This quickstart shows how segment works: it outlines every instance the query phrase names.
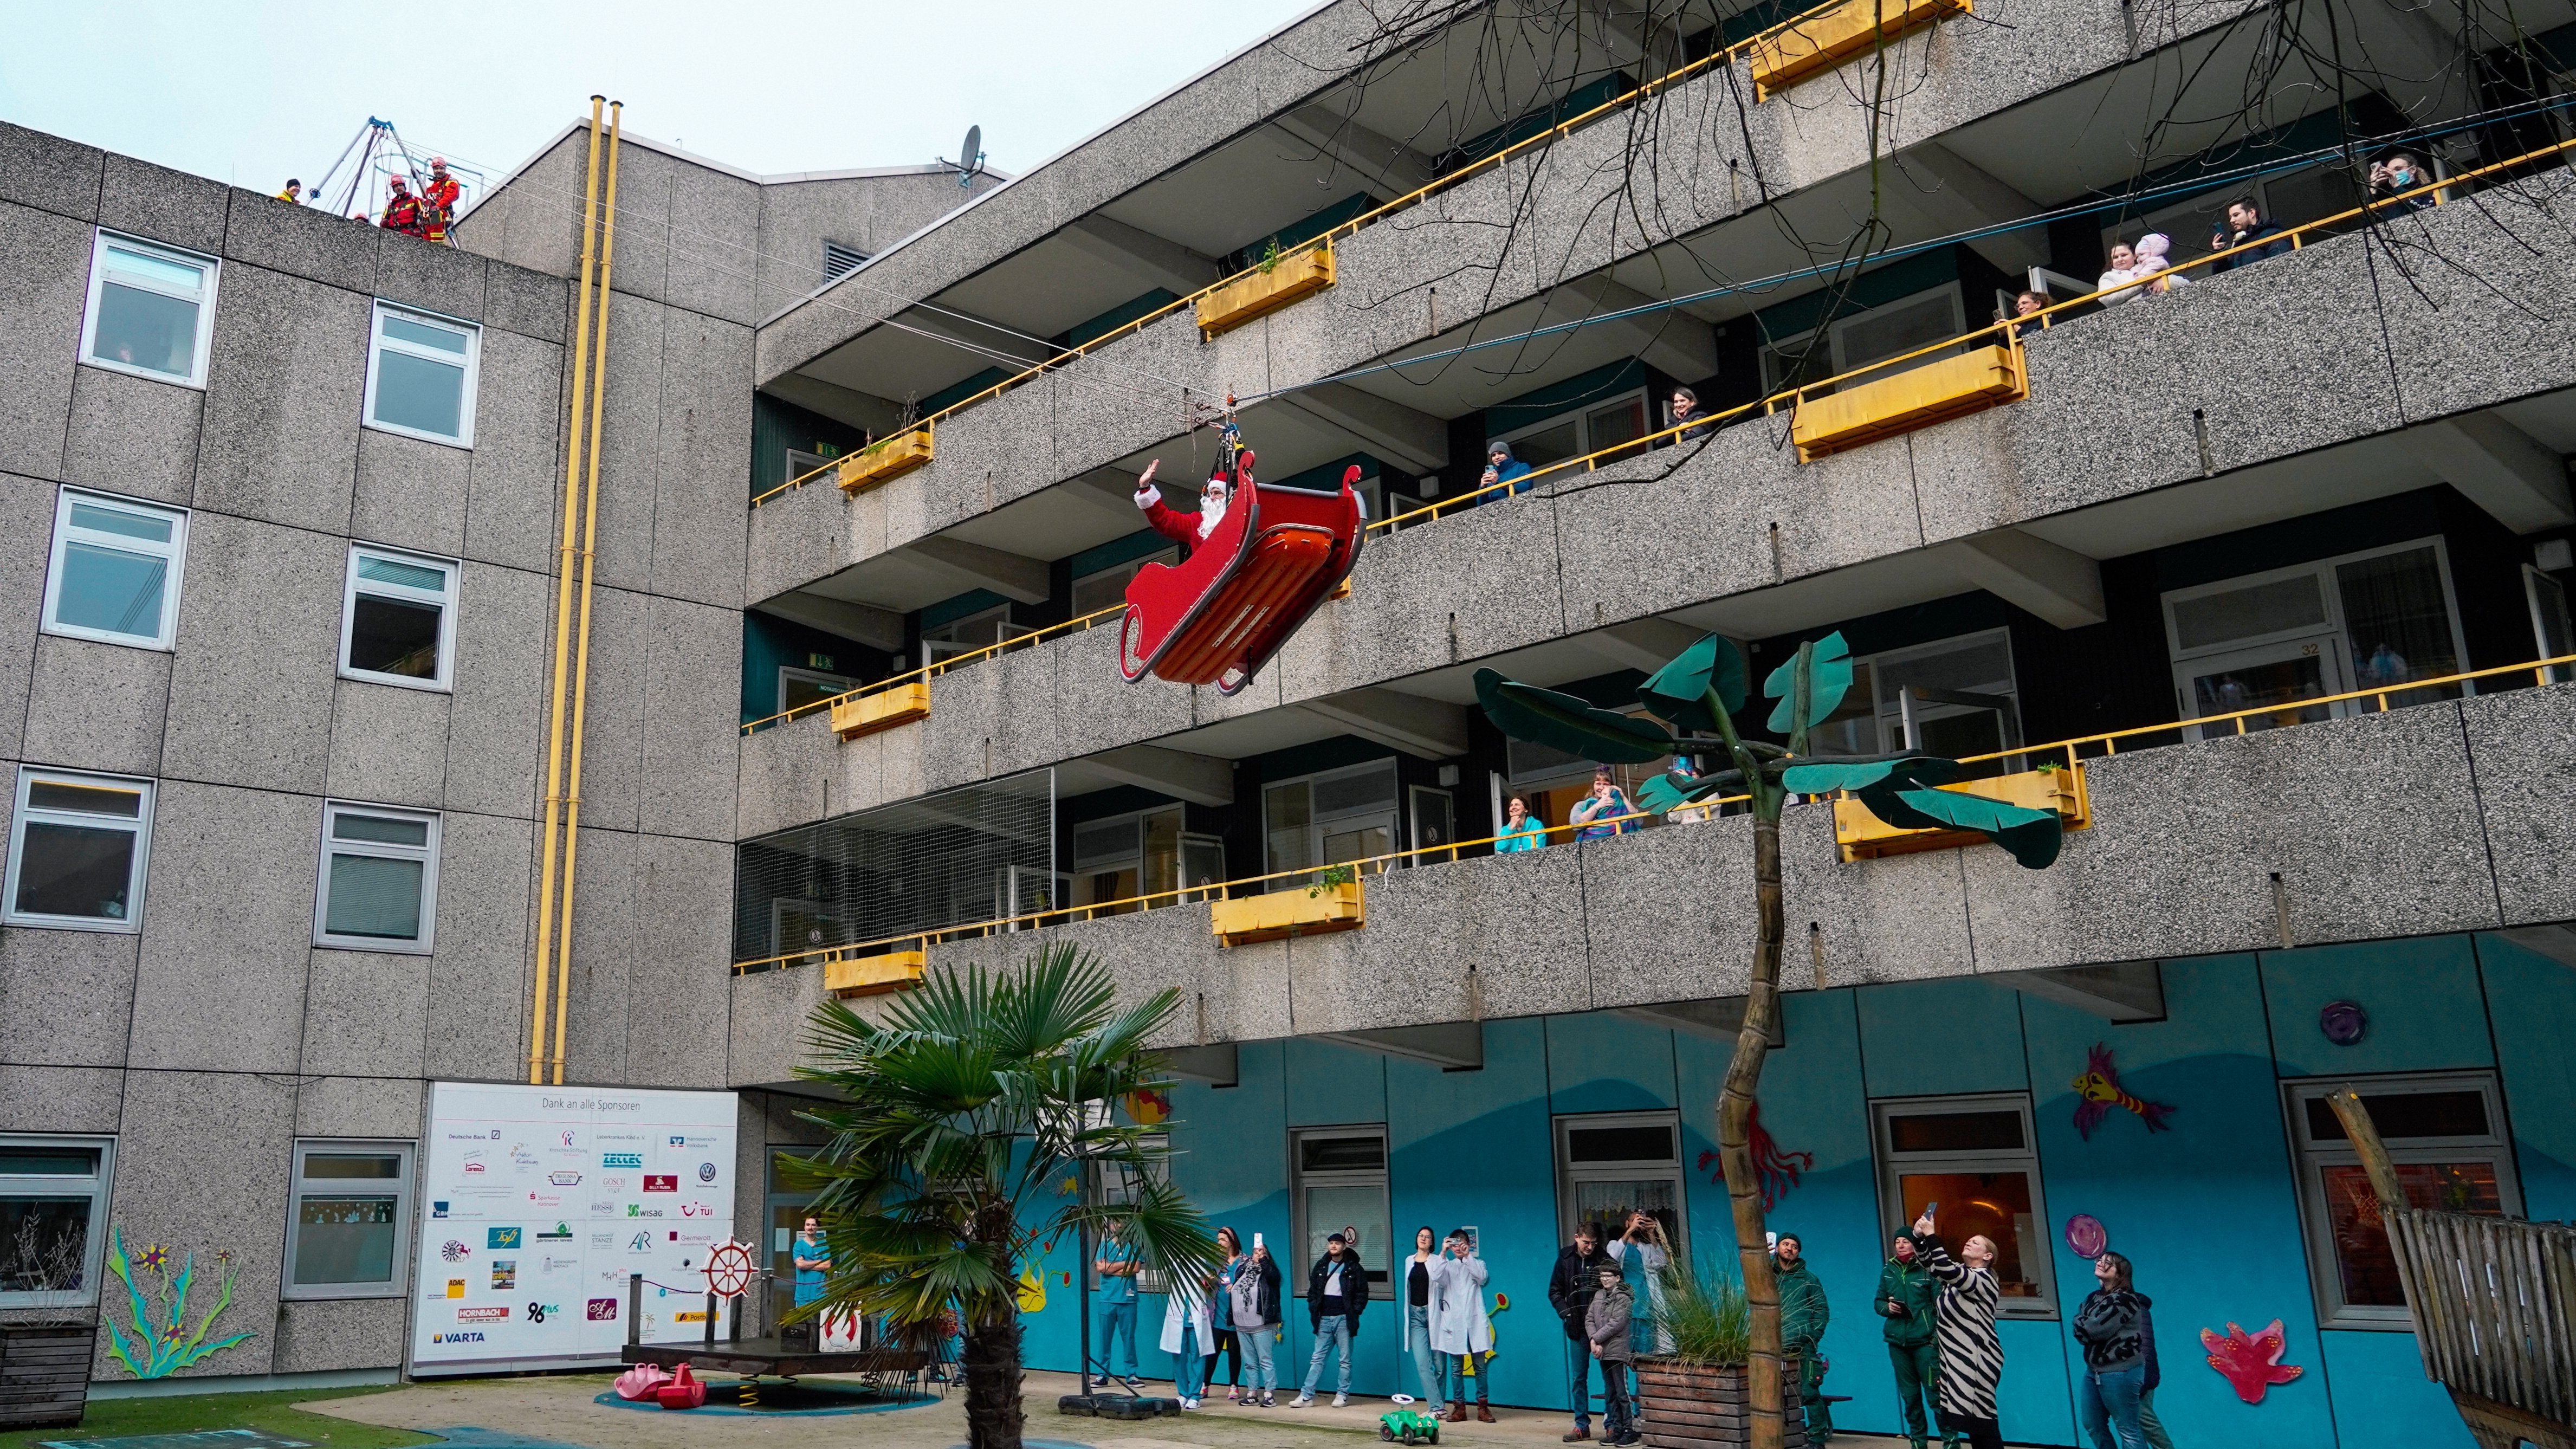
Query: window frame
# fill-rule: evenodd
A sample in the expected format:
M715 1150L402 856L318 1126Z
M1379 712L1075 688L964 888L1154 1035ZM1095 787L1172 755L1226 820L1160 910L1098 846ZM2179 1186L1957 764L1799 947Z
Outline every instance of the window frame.
M824 698L841 695L861 687L864 681L848 675L801 666L781 665L777 667L776 713L783 714L796 707L788 700L788 686L791 680L823 687Z
M1629 403L1639 404L1644 410L1646 428L1639 438L1655 431L1652 389L1639 385L1597 399L1570 405L1557 412L1499 435L1498 440L1515 445L1515 458L1518 454L1517 444L1524 438L1573 422L1576 433L1576 450L1570 457L1580 459L1613 444L1594 446L1591 421L1595 415ZM1475 471L1480 474L1483 466L1481 459ZM1533 464L1533 469L1552 465Z
M289 1301L372 1299L404 1296L409 1288L416 1168L416 1143L402 1139L299 1138L293 1141L280 1276L280 1298ZM324 1154L394 1155L402 1164L391 1195L395 1197L394 1260L385 1284L298 1284L295 1279L301 1204L306 1196L355 1196L351 1189L318 1187L306 1175L306 1163L317 1152Z
M2164 591L2158 596L2178 719L2195 718L2193 680L2220 662L2244 656L2237 668L2275 656L2289 658L2288 650L2332 641L2332 653L2320 670L2327 694L2346 693L2357 687L2350 678L2351 645L2338 571L2344 565L2431 548L2442 592L2454 661L2463 670L2469 660L2455 580L2444 535L2434 534ZM2180 643L2175 604L2302 576L2315 578L2325 616L2321 623L2184 648ZM2329 718L2344 718L2377 711L2370 700L2347 700L2325 707ZM2431 688L2456 688L2463 697L2476 695L2476 680ZM2384 692L2401 697L2427 687L2402 683ZM2182 732L2192 741L2208 737L2205 727L2195 726ZM2302 708L2305 701L2286 701L2276 708L2281 714Z
M376 298L372 307L361 418L363 428L470 451L474 446L481 324ZM450 437L376 418L380 360L385 347L443 365L455 365L454 356L386 336L383 323L388 314L419 325L456 329L465 335L458 436Z
M81 1287L75 1290L0 1291L0 1312L59 1307L85 1308L99 1303L112 1201L116 1139L113 1135L22 1133L0 1133L0 1149L19 1147L93 1149L98 1153L97 1170L86 1178L44 1175L0 1175L0 1198L45 1196L68 1197L80 1195L62 1184L87 1182L91 1208L84 1248Z
M59 488L42 605L40 632L117 646L165 652L173 652L191 509L64 485ZM160 627L152 639L60 622L57 618L65 559L74 526L70 518L75 502L130 514L166 517L172 524L172 540L165 545L121 535L84 538L125 552L163 556L166 564Z
M1405 837L1405 798L1400 762L1392 755L1371 760L1263 782L1260 787L1264 874L1297 869L1301 874L1279 876L1263 884L1264 892L1309 888L1313 880L1302 872L1326 870L1337 864L1352 864L1367 857L1341 862L1325 860L1327 842L1334 833L1325 827L1385 824L1390 854L1402 850ZM1306 849L1317 863L1308 867L1282 866L1274 859L1268 803L1273 791L1301 785L1307 789ZM1343 811L1328 817L1317 813L1312 800L1318 786L1379 770L1387 774L1390 792L1385 806ZM1366 872L1376 874L1383 865Z
M2034 1232L2030 1241L2019 1244L2038 1291L2037 1297L2000 1296L1997 1310L1999 1318L2055 1320L2062 1312L2048 1209L2031 1097L2026 1091L1870 1100L1872 1151L1883 1236L1890 1237L1904 1224L1901 1177L1940 1172L2019 1171L2026 1177L2030 1191ZM2023 1147L2017 1150L1985 1149L1900 1154L1893 1149L1890 1123L1898 1116L1961 1115L2009 1109L2019 1114Z
M2293 1166L2301 1233L2319 1328L2407 1332L2413 1328L2409 1309L2393 1305L2352 1305L2344 1302L2342 1272L2332 1239L2331 1210L2325 1199L2321 1167L2359 1165L2359 1159L2347 1143L2317 1143L2309 1136L2305 1103L2351 1086L2365 1098L2474 1089L2483 1096L2490 1131L2482 1137L2400 1138L2385 1145L2392 1166L2476 1159L2494 1166L2502 1218L2519 1220L2524 1214L2515 1150L2498 1072L2483 1070L2293 1079L2281 1082L2284 1119Z
M156 785L152 779L22 765L18 771L9 836L5 880L0 880L0 923L19 927L136 934L140 932L148 874ZM18 911L16 903L26 854L25 835L30 819L30 786L39 781L88 787L95 784L134 789L139 795L138 812L129 827L124 818L45 809L36 812L46 821L92 828L130 829L136 838L127 887L129 907L125 919L63 916Z
M77 357L78 363L204 392L206 386L212 326L221 266L221 259L101 227L94 229L93 254ZM166 260L203 268L204 281L197 301L198 311L191 372L185 378L113 359L104 359L93 356L99 310L106 278L106 254L112 244L162 256ZM146 287L163 295L177 297L177 293L164 288Z
M1179 560L1179 545L1173 544L1126 561L1091 571L1071 580L1067 591L1074 617L1080 617L1086 612L1079 607L1078 601L1086 585L1095 584L1116 574L1123 595L1124 586L1147 564L1157 563L1176 567ZM1113 606L1101 605L1103 609Z
M313 924L312 943L317 948L382 953L427 955L433 952L443 817L440 812L338 799L324 800ZM328 929L332 857L336 854L421 862L424 867L421 883L420 934L414 941L335 934ZM426 844L417 847L382 842L338 840L333 833L334 822L345 813L426 823Z
M352 541L344 575L342 622L337 659L337 674L340 678L412 689L452 693L462 568L462 561L368 543ZM361 591L406 603L437 603L442 610L437 673L430 680L355 668L348 661L354 632L355 606ZM443 594L433 599L423 590L379 580L367 581L362 588L359 571L361 558L373 555L399 564L440 569L449 580Z
M1359 1246L1360 1265L1374 1291L1390 1285L1394 1268L1413 1249L1409 1240L1398 1240L1391 1208L1391 1135L1383 1122L1291 1128L1289 1136L1291 1239L1299 1258L1282 1262L1283 1276L1291 1286L1303 1284L1315 1258L1303 1254L1322 1255L1322 1246L1314 1244L1305 1191L1310 1187L1374 1187L1379 1195L1381 1216L1391 1240L1378 1248L1372 1263L1370 1245ZM1375 1169L1304 1169L1302 1143L1311 1139L1374 1137L1380 1146L1380 1166ZM1339 1225L1325 1224L1327 1234Z
M1676 1222L1670 1234L1675 1261L1688 1261L1690 1183L1682 1164L1683 1140L1681 1120L1677 1109L1647 1111L1561 1115L1552 1119L1552 1154L1555 1169L1561 1239L1570 1242L1577 1224L1576 1187L1587 1182L1629 1182L1669 1179L1673 1186ZM1623 1159L1575 1163L1570 1152L1572 1133L1622 1127L1658 1127L1669 1131L1674 1150L1671 1159Z

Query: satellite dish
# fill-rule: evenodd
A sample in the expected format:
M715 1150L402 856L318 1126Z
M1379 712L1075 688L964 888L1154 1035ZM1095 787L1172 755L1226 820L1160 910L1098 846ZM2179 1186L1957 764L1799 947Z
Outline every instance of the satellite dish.
M970 186L973 178L983 172L980 125L970 125L960 149L956 164L961 188Z

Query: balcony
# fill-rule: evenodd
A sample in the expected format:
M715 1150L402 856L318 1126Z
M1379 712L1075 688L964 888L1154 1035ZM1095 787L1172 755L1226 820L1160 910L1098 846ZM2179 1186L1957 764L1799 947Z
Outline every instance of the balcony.
M1329 240L1282 257L1266 269L1248 272L1198 297L1194 316L1203 335L1211 338L1241 326L1332 286L1335 280L1335 250Z
M1848 0L1842 4L1810 13L1763 35L1754 45L1749 59L1758 102L1952 15L1972 12L1972 0Z

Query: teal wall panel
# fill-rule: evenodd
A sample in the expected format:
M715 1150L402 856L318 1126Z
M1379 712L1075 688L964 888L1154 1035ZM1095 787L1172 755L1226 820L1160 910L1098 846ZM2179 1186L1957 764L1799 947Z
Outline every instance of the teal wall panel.
M2243 1406L2250 1431L2239 1442L2268 1442L2257 1437L2275 1408L2302 1397L2329 1398L2342 1449L2371 1449L2400 1445L2407 1449L2473 1449L2474 1442L2441 1387L2425 1378L2417 1342L2409 1333L2336 1331L2323 1334L2323 1375L2314 1367L2298 1381L2271 1389L2261 1406ZM2316 1363L2293 1352L2284 1363ZM2244 1325L2250 1333L2263 1325L2249 1323Z
M2513 1131L2526 1215L2534 1219L2576 1220L2576 1107L2576 1065L2571 1065L2569 1043L2576 1043L2576 970L2492 934L2475 938L2499 1072Z
M1656 1110L1676 1107L1673 1030L1612 1013L1546 1017L1546 1078L1552 1109L1558 1115Z
M2479 976L2469 936L2457 935L2263 952L2261 963L2274 1054L2283 1077L2475 1068L2493 1066L2492 1042L2482 1013L2470 1010L2426 1010L2426 1002L2470 1004L2478 999ZM2368 1030L2360 1043L2340 1047L2327 1040L2318 1026L2319 1009L2336 1000L2355 1000L2369 1014Z
M2201 1327L2283 1319L2295 1362L2316 1355L2317 1326L2255 959L2242 955L2166 962L2163 971L2167 1020L2116 1026L2078 1009L2031 997L2022 1004L2050 1251L2063 1320L2093 1287L2090 1262L2064 1247L2064 1225L2076 1213L2089 1213L2104 1222L2112 1247L2133 1259L2139 1290L2152 1299L2162 1376L2157 1411L2179 1442L2258 1442L2281 1449L2333 1449L2334 1427L2321 1394L2286 1395L2252 1423L2224 1379L2206 1368L2196 1338ZM2116 1108L2085 1137L2073 1125L2079 1098L2072 1086L2096 1042L2110 1047L2120 1084L2134 1096L2172 1106L2165 1131L2149 1132L2138 1114ZM2082 1369L2069 1341L2066 1392ZM2074 1443L2073 1424L2050 1432Z
M1387 1121L1386 1058L1378 1053L1315 1039L1293 1038L1285 1042L1286 1098L1286 1125L1297 1126L1381 1123Z
M1879 986L1858 993L1858 1016L1869 1098L1884 1098L2025 1090L2029 1082L2019 1033L2018 994L2006 986L1973 978Z

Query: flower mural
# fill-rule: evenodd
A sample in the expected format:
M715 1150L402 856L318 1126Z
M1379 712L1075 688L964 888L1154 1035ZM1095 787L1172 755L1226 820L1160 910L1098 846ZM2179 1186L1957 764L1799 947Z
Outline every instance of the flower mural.
M168 1276L170 1251L160 1244L147 1245L129 1258L120 1228L112 1228L108 1267L127 1288L132 1324L130 1335L105 1313L100 1320L109 1338L109 1356L140 1380L161 1378L256 1336L250 1331L208 1341L207 1334L231 1303L235 1278L226 1266L217 1300L192 1329L187 1323L187 1303L194 1281L193 1253L186 1256L175 1278ZM136 1278L137 1270L159 1277L158 1295L149 1292ZM153 1297L162 1298L165 1308L156 1312Z

